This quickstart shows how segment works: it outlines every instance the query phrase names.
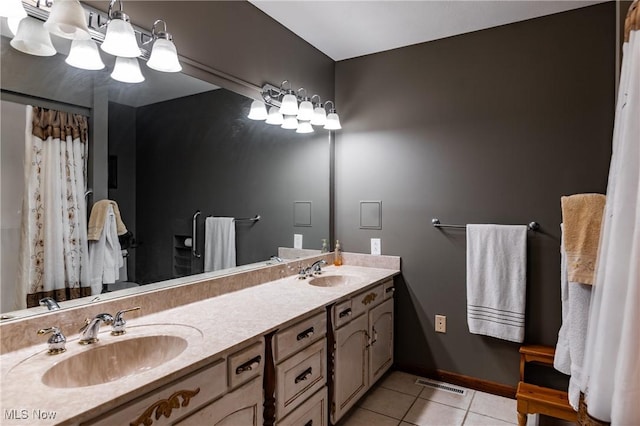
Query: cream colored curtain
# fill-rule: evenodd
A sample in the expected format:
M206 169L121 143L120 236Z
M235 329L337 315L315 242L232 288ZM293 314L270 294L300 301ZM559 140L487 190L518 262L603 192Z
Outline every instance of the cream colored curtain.
M49 296L59 301L90 295L88 263L88 254L85 194L86 186L86 167L88 124L84 116L35 107L28 107L25 160L25 186L22 215L20 255L18 278L20 308L36 306L42 297Z

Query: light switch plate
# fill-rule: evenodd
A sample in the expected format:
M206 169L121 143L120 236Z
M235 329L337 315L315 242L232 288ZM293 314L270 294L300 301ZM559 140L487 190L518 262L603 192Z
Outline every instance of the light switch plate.
M371 254L374 255L381 255L381 239L379 238L371 238Z
M294 248L297 249L302 249L303 247L303 235L301 234L294 234Z

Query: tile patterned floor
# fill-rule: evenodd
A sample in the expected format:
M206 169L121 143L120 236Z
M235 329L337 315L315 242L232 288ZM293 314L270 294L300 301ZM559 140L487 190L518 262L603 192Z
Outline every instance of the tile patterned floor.
M415 384L417 377L403 372L393 371L372 388L358 404L339 422L339 426L433 426L507 426L517 424L516 409L516 400L505 398L469 389L464 396Z

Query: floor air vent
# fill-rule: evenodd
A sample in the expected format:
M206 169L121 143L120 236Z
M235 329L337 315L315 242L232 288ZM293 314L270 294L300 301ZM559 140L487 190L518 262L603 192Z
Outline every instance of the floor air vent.
M460 388L449 384L436 381L429 380L427 379L419 378L416 380L416 384L432 388L441 390L462 396L466 396L466 389Z

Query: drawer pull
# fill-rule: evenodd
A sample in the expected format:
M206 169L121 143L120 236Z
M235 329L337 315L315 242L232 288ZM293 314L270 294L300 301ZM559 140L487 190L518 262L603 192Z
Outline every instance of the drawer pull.
M312 374L312 367L309 367L298 376L295 379L295 384L298 384L299 382L307 380Z
M395 288L394 287L390 287L385 290L386 293L395 292Z
M237 367L235 371L236 375L240 374L247 371L250 371L256 368L260 365L261 358L260 354L254 358Z
M309 420L304 426L312 426L313 424L313 420Z
M314 327L311 327L297 335L297 341L299 341L303 339L311 337L314 333Z
M136 420L130 423L130 426L139 426L141 425L148 426L153 424L153 417L158 421L162 415L169 419L174 409L178 409L181 407L186 407L189 405L190 399L200 392L200 388L196 388L194 391L186 390L182 390L174 393L169 398L160 400L153 404ZM180 398L182 398L182 403L180 403Z
M352 314L352 309L350 308L348 308L343 311L339 313L339 318L343 318Z

